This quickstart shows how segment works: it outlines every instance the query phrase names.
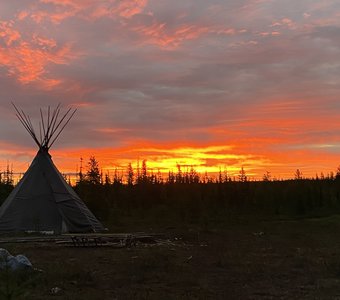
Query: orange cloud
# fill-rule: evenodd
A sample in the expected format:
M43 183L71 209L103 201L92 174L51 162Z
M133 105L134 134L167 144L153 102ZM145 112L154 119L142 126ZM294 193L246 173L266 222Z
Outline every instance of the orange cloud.
M249 138L241 138L228 142L213 143L200 145L188 142L186 146L181 143L169 143L161 145L149 142L135 141L128 146L117 148L76 148L52 149L51 154L55 163L63 173L74 173L80 169L80 158L83 157L83 171L90 156L94 155L99 162L103 172L112 174L116 169L124 175L130 162L135 169L145 158L150 171L166 173L170 170L177 171L177 165L181 165L183 172L192 167L201 174L208 172L216 177L220 170L227 170L230 177L237 177L242 166L250 179L261 179L267 170L276 178L292 178L296 169L300 169L304 175L311 177L320 172L325 174L335 170L339 163L337 154L331 152L333 147L340 147L340 143L327 145L317 144L308 146L304 144L299 147L293 146L288 150L282 149L282 144L288 146L291 138L287 137ZM0 151L0 169L4 168L8 161L13 164L14 172L23 172L28 166L35 154L35 150L33 146L24 148L9 144L1 145L4 150ZM104 134L111 128L103 128ZM261 145L258 149L255 145ZM275 147L276 143L280 147Z
M247 170L248 174L252 176L257 176L258 165L265 166L270 165L270 161L262 156L249 154L241 154L232 146L228 145L190 146L184 147L173 145L158 146L149 144L137 143L128 147L111 149L112 148L82 149L68 149L68 151L52 150L51 152L55 161L60 168L67 172L74 172L77 168L79 171L80 157L84 159L83 167L85 168L88 158L93 154L99 162L104 172L111 172L117 168L120 172L124 172L130 162L136 169L138 164L143 160L147 160L147 164L150 171L159 171L166 173L170 170L176 171L179 164L184 171L189 168L194 167L197 172L203 173L208 172L216 175L220 170L228 170L229 175L233 176L237 176L241 167L244 166Z
M80 156L84 159L83 166L85 171L88 158L93 154L97 158L104 173L113 173L114 169L124 174L130 162L135 169L145 158L150 171L166 173L170 170L177 171L177 165L181 165L183 171L192 167L197 171L202 174L206 172L216 176L220 170L227 170L229 175L237 177L240 171L243 166L247 174L252 179L261 179L263 175L267 171L271 172L272 176L279 179L290 178L294 178L294 172L299 168L305 176L313 177L317 173L323 172L325 174L335 170L338 164L338 159L337 155L323 151L324 149L313 150L311 149L299 149L288 151L265 151L261 154L252 153L249 147L247 152L242 145L228 146L230 145L180 147L170 145L145 148L138 144L132 146L124 148L70 149L66 150L52 150L51 153L57 165L65 172L74 172L80 168Z

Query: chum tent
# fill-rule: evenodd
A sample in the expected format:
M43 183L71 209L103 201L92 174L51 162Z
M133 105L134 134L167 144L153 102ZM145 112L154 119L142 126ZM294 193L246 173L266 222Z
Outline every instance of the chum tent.
M47 231L56 233L73 232L99 232L105 230L102 225L75 192L72 188L65 180L54 164L49 153L50 148L63 130L74 114L76 110L69 109L63 116L60 116L60 104L52 113L49 107L47 117L43 118L43 112L41 111L40 136L40 140L36 135L30 119L23 111L19 111L13 103L17 113L17 116L23 125L30 134L39 147L39 150L27 171L0 208L0 232L13 232L27 231L42 232Z

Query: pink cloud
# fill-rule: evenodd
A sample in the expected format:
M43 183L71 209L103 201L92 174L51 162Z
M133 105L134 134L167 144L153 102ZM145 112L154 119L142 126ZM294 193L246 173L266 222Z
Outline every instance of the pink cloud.
M28 12L26 11L22 11L18 13L20 14L17 15L17 19L19 20L23 20L28 16Z
M281 33L277 31L274 31L272 32L271 33L272 36L277 36L281 34Z
M50 38L43 37L34 33L31 37L25 38L22 36L18 30L14 29L14 21L6 22L2 21L0 24L0 40L3 40L7 47L0 48L0 64L6 68L9 75L16 77L18 81L24 84L34 82L38 82L46 87L54 86L60 82L60 79L46 77L48 64L66 64L74 55L72 54L70 44L58 46L56 41Z
M290 19L288 18L284 18L279 21L275 22L270 25L270 27L285 27L290 29L293 30L298 28L297 24Z
M161 47L168 48L176 48L184 42L186 41L198 39L201 36L206 34L225 35L235 35L236 30L232 28L221 28L217 26L202 26L191 24L185 24L181 25L174 29L168 29L166 23L159 23L155 22L149 26L142 25L133 28L133 30L145 37L144 42L157 45Z
M147 4L147 0L128 0L124 1L119 1L118 4L114 10L113 8L113 12L116 12L119 16L129 18L133 16L142 12L143 11Z
M54 13L43 11L36 11L31 13L30 16L32 20L39 24L43 21L46 20L52 21L52 22L57 24L69 17L73 17L76 13L76 11L74 10L68 10L70 11L66 11L58 13Z
M130 18L137 14L141 14L149 2L146 0L111 0L103 2L104 1L86 0L39 0L40 3L54 5L53 9L45 9L39 5L32 6L30 12L24 11L20 12L18 16L19 20L25 18L29 15L36 23L40 23L44 20L47 21L51 21L56 24L60 23L65 19L76 16L87 19L96 19L104 17L115 17Z
M14 42L20 39L21 37L20 33L16 30L13 27L13 22L10 22L0 21L0 36L3 40L7 46L11 46L13 42Z
M94 11L90 14L91 18L97 19L103 17L113 17L117 16L125 18L130 18L138 14L142 13L147 4L147 0L127 0L125 1L110 1L108 5L99 5L95 4L93 7Z
M263 37L271 36L275 36L280 35L280 32L278 31L273 31L269 32L262 32L258 34Z

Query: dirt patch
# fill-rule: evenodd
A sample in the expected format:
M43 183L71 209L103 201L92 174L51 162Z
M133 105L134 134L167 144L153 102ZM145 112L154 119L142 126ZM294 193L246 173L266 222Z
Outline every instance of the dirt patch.
M261 222L224 226L202 230L198 228L174 228L167 231L169 239L157 244L147 244L139 243L129 248L91 247L68 247L51 243L2 244L13 254L22 253L30 259L35 267L44 271L35 282L27 288L28 295L24 299L185 299L336 299L340 297L340 240L338 236L340 225L339 219L321 219L319 220L302 220L294 222ZM53 294L51 289L57 287L61 290Z

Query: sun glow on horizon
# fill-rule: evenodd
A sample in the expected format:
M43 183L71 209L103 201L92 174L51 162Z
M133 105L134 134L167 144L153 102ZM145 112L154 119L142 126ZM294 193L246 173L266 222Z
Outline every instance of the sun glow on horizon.
M88 149L78 148L62 149L58 148L51 150L52 159L60 171L64 174L68 174L74 183L81 166L85 173L90 156L94 156L98 162L104 175L112 176L117 172L126 179L128 165L131 164L136 173L141 168L144 159L146 163L148 172L155 174L160 173L166 177L169 172L177 173L179 167L182 172L188 172L192 169L202 175L207 174L216 179L221 171L224 177L227 173L230 178L238 178L241 168L245 170L247 177L251 180L261 180L268 171L273 179L289 179L294 178L294 173L298 168L305 177L311 178L322 172L325 175L335 171L337 167L336 155L330 156L324 161L328 163L316 165L314 170L310 164L297 164L293 161L297 159L304 163L308 153L311 162L319 159L320 153L311 154L298 148L294 160L284 153L274 153L263 155L244 153L243 146L234 145L180 146L176 145L163 147L154 145L147 145L142 143L139 147L137 144L123 148L102 148ZM16 174L24 173L35 156L35 151L27 149L19 153L14 146L12 156L6 151L0 152L0 171L4 171L9 163ZM312 147L318 150L329 150L329 147Z

